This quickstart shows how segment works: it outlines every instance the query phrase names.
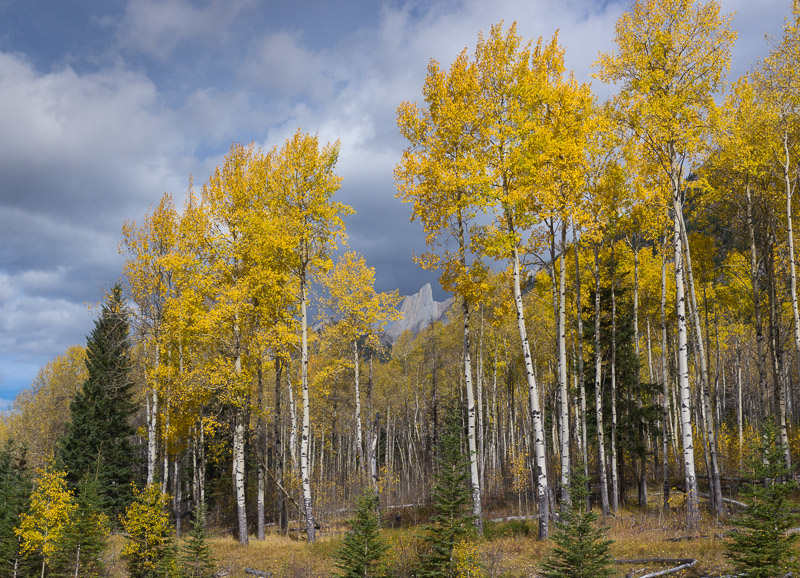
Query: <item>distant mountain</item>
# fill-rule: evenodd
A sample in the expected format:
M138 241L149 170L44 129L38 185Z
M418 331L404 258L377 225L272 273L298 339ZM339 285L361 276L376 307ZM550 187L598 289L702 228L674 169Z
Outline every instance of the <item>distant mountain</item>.
M443 302L434 301L430 283L426 283L417 293L404 297L400 308L403 318L388 325L385 330L385 335L390 343L394 344L398 337L406 331L411 331L415 335L427 327L433 322L440 320L453 305L454 299L450 298Z

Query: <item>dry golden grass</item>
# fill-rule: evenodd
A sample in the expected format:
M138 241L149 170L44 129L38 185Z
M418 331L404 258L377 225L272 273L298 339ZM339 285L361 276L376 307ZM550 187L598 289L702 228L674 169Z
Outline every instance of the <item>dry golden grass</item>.
M607 536L614 541L611 551L615 559L667 558L679 559L695 558L699 561L694 567L674 576L682 578L728 574L732 570L724 557L726 524L707 514L703 517L700 530L692 535L685 534L683 511L666 512L654 507L644 512L637 509L623 509L603 522L609 527ZM229 578L246 578L244 571L247 567L272 572L275 578L319 578L333 576L335 572L332 556L339 546L344 528L336 527L321 535L316 544L309 545L295 537L268 534L263 542L251 538L249 547L240 546L232 537L217 537L209 539L219 570L225 570ZM536 575L539 565L552 546L552 541L542 542L535 539L535 519L528 526L529 535L520 532L518 523L516 535L498 536L478 542L481 564L486 578L520 578ZM398 578L410 577L419 553L418 535L422 530L414 527L383 531L392 548L389 561L392 574ZM615 565L615 576L640 576L648 572L666 569L668 565L653 563ZM111 543L109 576L122 578L126 575L118 554L125 540L115 536Z

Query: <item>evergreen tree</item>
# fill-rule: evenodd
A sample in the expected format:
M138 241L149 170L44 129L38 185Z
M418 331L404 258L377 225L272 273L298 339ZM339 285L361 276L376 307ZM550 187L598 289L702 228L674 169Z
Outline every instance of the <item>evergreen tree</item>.
M380 521L377 511L377 498L374 493L367 490L358 499L354 518L349 521L351 528L344 537L342 545L335 555L335 566L342 572L338 575L344 578L380 578L386 576L387 572L384 557L389 548L387 543L380 535Z
M133 383L130 376L129 325L119 284L116 284L102 307L102 312L87 342L87 361L88 377L70 404L70 421L58 447L58 465L66 469L70 483L75 487L87 471L97 480L102 508L114 523L131 500L131 483L134 478L136 459L130 439L135 432L129 421L136 409L132 397Z
M599 514L587 509L587 500L588 496L587 481L581 466L573 469L569 491L571 503L562 513L562 520L556 523L557 531L552 538L556 545L542 565L540 575L546 578L606 578L612 575L611 559L609 548L612 542L603 537L607 528L595 526Z
M184 545L181 561L182 575L186 578L206 578L214 574L214 561L212 552L207 542L206 529L206 504L201 504L196 513L188 539Z
M14 577L36 573L35 569L41 565L41 561L35 556L24 557L22 553L22 539L15 531L20 527L20 515L28 510L33 487L30 473L26 466L26 452L9 439L0 450L0 575Z
M790 476L784 460L783 448L779 440L777 429L769 423L763 432L759 451L755 453L751 462L753 477L742 489L742 496L748 506L741 515L732 521L737 531L729 536L726 555L733 561L740 575L750 578L765 578L784 575L798 570L793 544L799 538L797 533L786 533L797 521L797 515L792 512L787 497L797 484Z
M86 473L79 483L75 499L77 507L72 514L69 524L64 532L63 546L53 566L64 569L64 574L74 577L95 577L104 575L102 557L106 549L109 532L109 519L102 511L97 480Z
M423 539L428 549L420 558L419 577L432 578L454 576L455 566L453 559L453 549L458 542L471 534L474 529L474 517L471 513L471 504L469 459L461 449L461 423L457 411L453 410L449 412L445 431L439 441L440 458L438 458L440 469L432 489L432 497L435 513L431 518L433 524L425 527L426 533Z

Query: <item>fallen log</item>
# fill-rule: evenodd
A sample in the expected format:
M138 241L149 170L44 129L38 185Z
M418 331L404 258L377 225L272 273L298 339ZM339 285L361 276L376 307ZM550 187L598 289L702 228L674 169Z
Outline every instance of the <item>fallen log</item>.
M258 570L250 568L245 568L244 571L247 574L253 575L262 578L273 578L273 572L265 571Z
M653 563L678 564L678 566L672 567L664 570L643 575L637 578L654 578L661 576L675 573L691 567L697 563L697 559L679 559L657 558L646 558L642 559L616 559L612 562L616 564L642 564Z

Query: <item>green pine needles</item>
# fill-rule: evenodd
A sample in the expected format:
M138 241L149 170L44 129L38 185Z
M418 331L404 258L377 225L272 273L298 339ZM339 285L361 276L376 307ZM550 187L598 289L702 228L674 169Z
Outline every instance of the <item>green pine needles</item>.
M571 485L569 492L571 503L562 513L562 520L556 523L557 531L552 538L556 545L551 551L549 556L542 565L540 575L546 578L606 578L612 575L612 559L608 550L613 541L605 539L606 528L595 525L598 514L587 509L587 499L588 495L587 482L580 466L572 470Z
M428 550L421 555L419 569L417 575L421 578L441 578L453 576L456 572L456 565L453 554L455 546L473 533L475 516L470 513L472 500L469 485L469 458L461 449L461 421L457 411L451 411L448 415L446 431L442 435L439 441L440 456L439 460L440 470L432 490L432 497L435 513L431 518L432 524L425 527L426 534L423 538Z
M733 522L737 532L729 534L726 556L734 562L737 571L748 578L766 578L785 575L800 569L795 558L793 545L799 534L785 532L797 524L798 516L791 511L788 496L798 484L788 475L789 471L784 461L783 447L780 442L776 428L769 423L762 433L760 447L751 461L753 476L750 482L743 487L741 493L748 506Z
M181 560L181 573L184 578L208 578L215 573L213 554L207 541L206 526L206 504L201 504L197 509L188 540L183 545Z
M339 577L344 578L381 578L387 576L386 554L389 550L389 544L380 536L380 520L377 511L377 496L367 490L358 499L354 517L349 522L351 528L344 537L342 545L334 556L336 567L340 570Z
M120 287L117 283L101 308L102 312L87 342L87 361L88 377L70 404L70 418L65 435L60 439L57 451L57 466L66 469L71 486L75 488L86 473L96 480L101 505L112 524L116 523L132 499L131 484L135 476L136 455L130 440L135 431L129 421L137 409L133 399L133 380L130 375L129 326Z

